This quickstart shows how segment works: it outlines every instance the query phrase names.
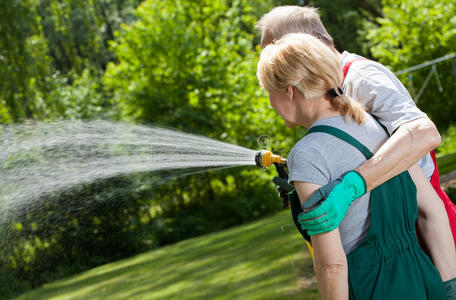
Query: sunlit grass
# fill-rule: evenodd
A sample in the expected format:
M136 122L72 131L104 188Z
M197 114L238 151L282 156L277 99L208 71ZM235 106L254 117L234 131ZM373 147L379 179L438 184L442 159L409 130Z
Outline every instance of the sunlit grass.
M304 242L295 228L288 210L274 216L265 218L259 221L227 230L188 240L127 259L105 265L74 276L51 283L21 296L15 299L170 299L320 299L313 278L312 263Z

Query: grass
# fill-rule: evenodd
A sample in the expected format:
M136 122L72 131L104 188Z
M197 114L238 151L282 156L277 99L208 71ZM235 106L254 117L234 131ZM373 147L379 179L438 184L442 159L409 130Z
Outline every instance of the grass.
M187 240L123 260L98 267L77 275L54 282L20 296L15 299L152 299L156 300L173 299L320 299L313 277L312 262L305 245L304 241L295 228L288 211L283 211L277 215L227 230Z

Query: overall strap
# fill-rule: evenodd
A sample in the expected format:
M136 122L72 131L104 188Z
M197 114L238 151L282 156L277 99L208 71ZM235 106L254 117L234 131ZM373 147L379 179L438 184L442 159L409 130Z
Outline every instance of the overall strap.
M346 142L359 150L366 158L366 159L370 159L373 155L371 151L361 143L357 140L347 133L337 128L331 126L325 125L318 125L318 126L311 127L307 133L308 134L315 132L320 132L329 134L334 136Z

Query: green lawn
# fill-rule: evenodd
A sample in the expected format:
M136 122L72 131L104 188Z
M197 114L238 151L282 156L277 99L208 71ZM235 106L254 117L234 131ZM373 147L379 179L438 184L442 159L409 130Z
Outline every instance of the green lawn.
M246 225L188 240L127 259L101 266L80 274L51 283L23 295L15 299L164 299L320 299L313 276L312 262L303 240L295 228L288 211L284 211L276 215Z

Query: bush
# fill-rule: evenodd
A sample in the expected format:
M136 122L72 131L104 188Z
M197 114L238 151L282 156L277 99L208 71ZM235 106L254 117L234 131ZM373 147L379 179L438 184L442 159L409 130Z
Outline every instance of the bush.
M450 186L445 189L445 191L446 193L454 204L456 205L456 187L454 187Z

